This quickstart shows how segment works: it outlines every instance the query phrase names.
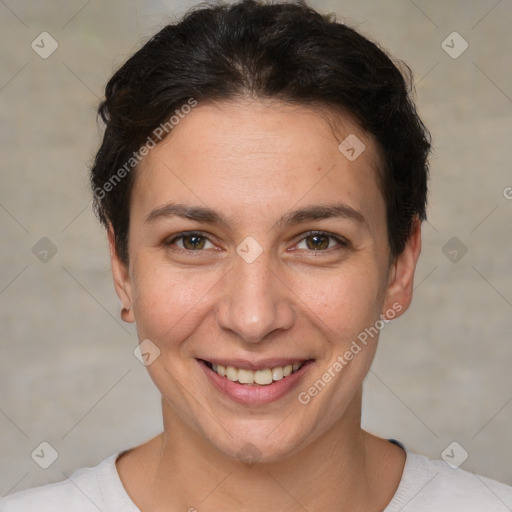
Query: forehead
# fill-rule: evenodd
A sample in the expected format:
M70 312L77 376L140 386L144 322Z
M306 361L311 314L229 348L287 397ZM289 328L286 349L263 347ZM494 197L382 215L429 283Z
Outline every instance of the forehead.
M384 204L378 187L379 153L373 138L347 116L336 115L334 124L332 112L316 108L255 100L233 102L199 104L180 120L168 137L151 150L137 170L132 199L141 213L148 212L156 206L177 200L222 209L227 216L232 215L234 219L240 217L240 206L245 206L244 214L249 216L249 210L281 213L295 205L330 203L342 201L355 209L363 210L370 221L382 215Z

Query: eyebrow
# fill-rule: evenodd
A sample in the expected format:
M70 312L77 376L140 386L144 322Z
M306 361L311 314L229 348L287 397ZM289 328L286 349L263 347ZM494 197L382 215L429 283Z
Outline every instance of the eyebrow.
M334 203L336 204L317 205L313 205L291 211L285 214L277 221L276 226L290 226L302 223L307 221L334 218L342 218L354 221L363 226L368 226L367 222L362 213L351 207L342 203ZM220 213L207 207L195 206L191 206L178 203L170 203L152 210L146 218L145 223L152 223L161 218L178 217L194 221L221 225L225 227L229 227L229 221Z

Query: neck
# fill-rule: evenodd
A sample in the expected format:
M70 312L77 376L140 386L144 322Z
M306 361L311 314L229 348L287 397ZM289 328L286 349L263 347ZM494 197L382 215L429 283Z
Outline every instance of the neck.
M131 478L128 470L122 473L122 461L118 460L119 473L133 500L143 510L168 510L201 511L218 510L252 512L275 509L290 512L309 510L337 510L347 512L383 510L393 496L402 474L404 459L401 449L362 430L360 426L361 404L361 392L359 392L339 422L296 454L278 462L245 464L239 460L227 457L181 420L175 412L163 404L164 432L136 450L131 466L138 474L138 480Z

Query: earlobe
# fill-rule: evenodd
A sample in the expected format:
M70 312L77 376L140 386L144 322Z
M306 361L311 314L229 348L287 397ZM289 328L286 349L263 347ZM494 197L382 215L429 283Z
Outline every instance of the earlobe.
M132 316L131 318L130 315L129 317L131 308L129 307L123 307L121 310L121 315L120 315L122 320L128 323L133 322Z
M412 300L414 277L416 266L421 250L421 221L415 216L409 238L403 251L396 259L389 270L389 278L386 294L384 317L386 313L391 307L398 315L393 316L399 316L407 310ZM398 309L397 305L401 306Z
M108 239L110 254L111 266L115 289L116 293L120 300L122 305L121 316L122 320L128 323L134 322L134 317L132 307L132 290L128 267L120 258L117 253L115 242L114 230L111 224L109 222L108 231Z

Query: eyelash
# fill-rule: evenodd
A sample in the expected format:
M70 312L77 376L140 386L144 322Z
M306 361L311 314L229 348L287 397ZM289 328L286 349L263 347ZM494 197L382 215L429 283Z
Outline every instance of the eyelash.
M312 236L323 236L336 241L339 246L336 250L340 250L340 248L346 248L351 244L348 240L324 231L311 231L304 234L304 235L297 243L297 244ZM197 236L205 239L211 242L206 233L199 231L188 231L180 234L165 242L165 246L170 246L178 240L188 237ZM177 250L181 252L194 253L200 253L206 249L195 250L178 248ZM316 251L314 250L307 250L308 252L315 253L330 252L334 248L329 248Z

